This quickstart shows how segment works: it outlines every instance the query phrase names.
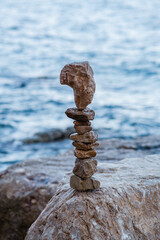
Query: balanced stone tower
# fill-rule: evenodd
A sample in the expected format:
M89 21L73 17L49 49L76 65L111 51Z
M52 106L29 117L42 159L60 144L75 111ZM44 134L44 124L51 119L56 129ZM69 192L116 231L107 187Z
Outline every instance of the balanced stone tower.
M60 84L67 85L73 88L74 94L75 103L77 108L71 108L67 109L65 113L69 118L74 119L74 127L77 133L71 135L70 138L73 142L72 144L76 147L74 151L74 155L76 156L75 165L73 171L74 175L71 176L70 181L70 186L75 189L81 191L96 189L100 187L100 182L91 176L96 172L97 168L97 160L93 158L96 156L96 152L95 148L99 145L96 141L98 140L98 136L92 129L90 120L94 120L95 112L87 107L92 101L95 91L95 82L93 76L93 71L91 67L88 62L82 62L80 63L73 63L65 65L61 72L60 77Z

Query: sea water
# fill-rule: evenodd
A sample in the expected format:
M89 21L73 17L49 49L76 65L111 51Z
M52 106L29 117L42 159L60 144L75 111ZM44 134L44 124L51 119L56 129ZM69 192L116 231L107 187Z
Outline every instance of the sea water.
M89 61L95 73L96 93L93 102L90 107L96 111L96 117L93 124L95 129L99 131L100 138L120 137L127 138L160 133L160 0L127 1L113 0L92 0L84 1L70 0L66 1L58 0L34 0L30 1L24 0L0 0L0 7L0 168L4 169L14 163L26 159L31 158L52 156L65 151L71 147L70 140L25 145L22 140L32 137L35 133L44 131L54 128L64 129L72 125L72 121L65 116L64 112L69 107L74 107L73 94L72 89L66 86L61 86L59 82L59 73L65 64L77 61Z

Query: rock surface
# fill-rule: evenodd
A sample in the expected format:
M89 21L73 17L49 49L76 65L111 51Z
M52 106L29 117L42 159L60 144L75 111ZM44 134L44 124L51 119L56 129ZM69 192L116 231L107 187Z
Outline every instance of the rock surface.
M75 129L78 134L83 134L92 130L92 127L90 126L76 126L74 127Z
M91 144L87 144L80 142L72 142L72 145L78 149L79 150L88 150L97 148L99 145L99 143L97 142Z
M64 155L59 155L53 158L44 158L27 160L9 167L6 171L0 173L0 240L23 240L27 230L40 213L54 193L58 183L60 182L62 178L67 172L71 172L74 165L73 149ZM96 160L103 161L112 162L126 158L137 157L142 157L149 154L160 154L160 136L151 136L147 137L142 137L130 140L115 139L101 140L100 145L97 149L97 153ZM98 171L102 171L100 168Z
M82 178L75 175L72 175L70 178L70 187L79 191L86 191L96 189L100 187L100 182L96 179L92 177L86 179L82 179Z
M98 140L98 136L96 132L91 131L89 132L88 132L82 135L75 133L76 134L71 134L70 137L71 140L80 142L85 143L93 143L97 141Z
M97 160L95 159L87 159L79 160L81 159L76 159L75 164L75 166L73 170L73 173L77 176L82 177L80 178L85 179L89 178L96 172L97 168Z
M74 126L91 126L91 122L87 121L84 122L80 121L74 121L73 124L74 122Z
M95 89L95 82L93 76L93 71L88 62L83 62L79 63L73 63L65 65L60 74L60 82L61 84L70 86L72 89L73 87L75 102L78 109L85 109L92 101L94 95Z
M97 153L96 152L95 150L86 150L86 151L75 149L74 151L74 155L78 158L82 159L86 158L90 158L95 157Z
M68 108L65 113L68 117L78 121L85 122L85 123L89 121L89 120L93 120L95 116L95 112L92 110L88 108L83 110L79 110L76 108Z
M160 239L160 207L159 203L160 193L160 155L154 155L141 158L127 159L113 163L101 163L96 177L101 183L101 189L85 192L79 192L70 188L68 183L69 175L63 182L53 197L38 218L34 223L29 230L25 240L33 240L37 239L42 240L111 240L132 240L136 239L149 240L156 240Z
M35 220L46 205L55 192L58 182L63 178L64 174L72 169L74 162L74 158L70 155L64 154L66 155L59 155L58 157L50 158L43 158L35 160L29 160L16 164L9 168L5 171L0 174L0 240L23 240L26 234L26 231Z

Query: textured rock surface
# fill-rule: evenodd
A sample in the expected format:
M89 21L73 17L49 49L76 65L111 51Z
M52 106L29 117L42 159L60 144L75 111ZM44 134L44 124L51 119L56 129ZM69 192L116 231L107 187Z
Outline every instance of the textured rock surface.
M90 177L96 172L97 168L97 160L95 159L87 159L79 160L81 159L76 159L75 164L75 168L74 166L73 172L76 176L80 176L83 179L89 178Z
M70 179L70 187L79 191L84 191L96 189L100 187L100 182L96 179L92 177L91 178L83 179L75 175L72 175Z
M97 148L99 145L99 143L97 142L91 144L87 144L79 142L72 142L72 145L78 149L79 150L88 150Z
M32 160L28 160L12 166L2 173L0 173L0 240L23 240L26 234L26 231L35 220L46 205L55 192L58 183L63 177L66 172L71 171L74 162L74 158L69 153L69 157L66 153L66 155L59 155L58 157L43 159Z
M79 110L76 108L68 108L65 113L66 113L66 114L68 117L78 121L87 122L85 121L93 120L95 116L95 112L92 110L88 108L83 110Z
M4 172L0 173L0 240L23 240L27 230L31 223L36 220L37 217L48 201L53 195L58 183L67 172L71 172L74 164L73 150L64 155L59 155L53 158L48 158L28 160L14 165ZM133 157L141 157L150 154L160 154L160 136L150 136L148 137L143 137L130 140L114 139L104 140L100 142L100 146L96 149L98 153L96 159L100 161L114 162L116 160ZM99 166L98 172L103 172Z
M98 136L96 132L95 132L92 131L88 132L82 135L75 133L76 134L71 134L70 137L71 140L85 143L93 143L97 141L98 140Z
M82 159L87 158L91 158L96 156L96 151L94 150L86 150L86 151L75 149L74 151L74 155L78 158Z
M160 236L160 207L159 203L160 193L160 155L154 155L143 158L127 159L114 163L104 163L100 164L101 171L97 174L96 178L100 180L102 188L96 190L85 192L79 192L69 188L68 179L64 179L64 185L58 188L57 192L35 222L30 228L25 240L33 240L37 239L42 240L70 240L74 239L93 240L123 240L141 239L144 240L158 240Z
M67 85L73 88L75 101L76 105L78 109L85 109L92 101L94 95L95 89L95 82L93 76L93 71L88 62L83 62L79 63L73 63L65 65L61 72L60 77L60 83L66 85Z
M74 121L73 124L74 122L74 126L91 126L91 122L87 121L84 122L80 121Z
M75 126L75 129L78 134L83 134L92 130L92 127L90 126Z

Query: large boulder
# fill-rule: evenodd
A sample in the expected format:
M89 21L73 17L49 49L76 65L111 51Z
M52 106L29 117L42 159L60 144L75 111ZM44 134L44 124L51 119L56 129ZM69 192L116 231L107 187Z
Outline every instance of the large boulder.
M26 234L26 231L39 215L55 192L58 183L63 177L65 173L71 170L73 165L74 157L68 157L69 152L68 154L52 158L42 158L35 160L30 160L26 161L16 164L9 168L4 172L0 174L0 240L23 240Z
M156 240L160 239L160 206L159 202L160 198L160 155L153 155L142 158L131 158L113 163L101 163L96 177L101 183L101 189L85 192L79 192L70 188L69 183L69 176L65 178L55 194L38 218L33 224L29 230L25 240L105 240Z
M23 240L28 229L32 223L33 223L44 208L55 192L58 184L67 172L71 172L74 166L75 157L73 156L73 152L71 149L68 153L51 158L44 158L27 160L9 167L6 171L0 173L0 240ZM98 153L96 159L100 161L114 161L132 157L139 157L150 154L160 153L160 136L155 136L151 137L146 137L130 140L114 139L101 141L98 150L97 148Z

